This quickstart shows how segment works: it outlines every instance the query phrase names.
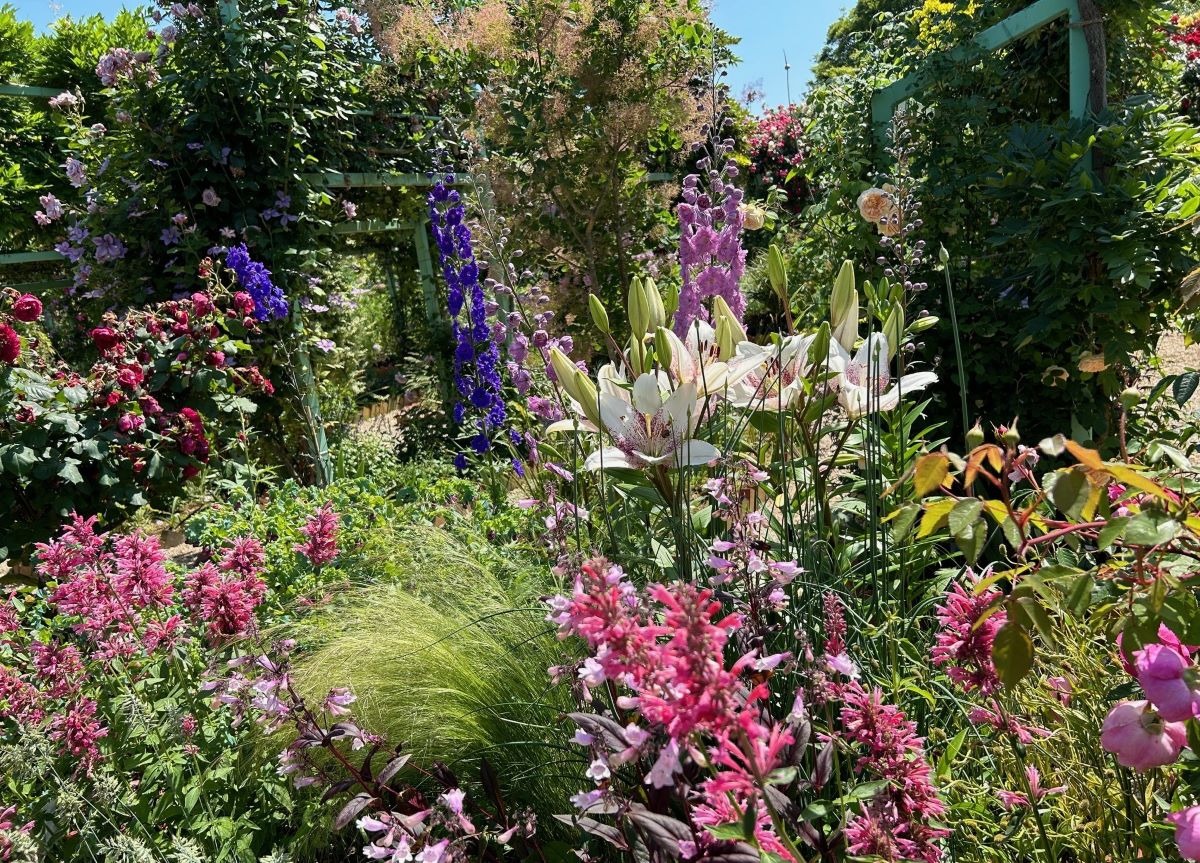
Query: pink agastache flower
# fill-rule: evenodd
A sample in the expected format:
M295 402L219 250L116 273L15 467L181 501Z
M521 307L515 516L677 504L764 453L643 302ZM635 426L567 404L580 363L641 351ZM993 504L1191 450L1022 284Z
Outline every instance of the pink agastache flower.
M52 717L50 723L50 739L59 743L64 751L79 760L79 768L87 772L100 756L98 741L108 735L108 728L95 719L97 708L96 701L85 698L77 702L69 709Z
M73 645L63 645L57 642L45 643L35 641L29 646L34 669L45 694L52 698L64 698L75 693L78 689L84 672L80 651Z
M1176 828L1176 842L1180 855L1184 860L1193 861L1200 861L1200 806L1192 806L1185 809L1167 815L1166 820L1174 824Z
M1114 706L1104 720L1101 733L1101 744L1105 750L1115 755L1119 764L1140 772L1173 763L1186 743L1186 728L1184 723L1168 721L1151 708L1147 700L1120 702Z
M751 805L766 813L758 778L778 768L783 750L794 741L787 728L763 725L760 703L770 694L766 682L753 686L742 678L760 659L754 650L726 668L725 653L730 634L742 625L738 615L725 615L710 591L690 584L651 585L641 594L628 582L620 568L596 557L580 566L572 595L552 598L549 619L560 625L560 636L577 635L594 651L579 672L589 686L612 680L633 693L618 700L625 709L637 710L648 725L668 736L644 782L656 788L672 788L683 769L682 754L702 740L711 741L708 758L717 772L702 785L702 800L695 809L697 825L713 825L733 821ZM788 860L792 859L768 822L760 821L756 831L760 844ZM610 763L597 758L589 772L598 782L609 779ZM635 756L649 735L640 727L627 737ZM577 795L579 806L591 806L600 799L598 795ZM707 843L709 834L702 830L696 842Z
M174 594L174 585L163 564L165 557L157 538L136 533L116 538L114 544L116 571L113 580L113 588L120 601L131 609L160 608L170 604Z
M1061 793L1066 791L1067 786L1060 786L1049 788L1042 787L1039 770L1032 766L1026 766L1025 773L1034 802L1039 802L1049 795ZM1030 797L1023 791L1016 792L1004 790L999 790L997 794L1002 806L1007 809L1026 808L1030 806Z
M0 719L13 719L18 725L38 725L44 717L44 711L42 705L42 694L35 686L21 679L15 670L0 663Z
M1006 621L1004 610L997 611L980 624L981 618L994 604L1001 592L993 588L978 593L968 592L960 583L953 583L936 612L939 623L939 630L931 654L932 662L967 692L979 691L987 696L1000 686L991 657L992 647L996 634ZM971 572L968 576L968 584L974 587L981 579Z
M932 771L925 756L923 739L916 734L916 727L898 707L884 703L881 689L867 690L854 681L845 688L844 705L840 712L843 738L862 751L854 765L857 771L889 782L847 826L847 835L852 853L868 856L873 854L888 860L919 860L933 863L941 859L941 849L936 843L949 834L949 830L933 825L946 813L932 780Z
M337 535L340 517L334 510L331 502L327 502L308 518L301 532L306 537L305 541L294 546L294 550L303 555L313 567L320 567L334 560L338 556Z
M211 563L206 563L186 576L183 597L185 606L206 626L210 636L216 638L241 636L247 633L254 621L254 611L265 595L266 587L256 575L241 576L234 572L221 572Z
M1036 726L1028 725L1009 715L1006 720L998 713L992 710L980 707L976 707L969 710L968 717L971 722L977 725L987 725L1001 732L1011 734L1020 742L1027 745L1033 742L1037 738L1049 738L1053 733L1047 729Z
M233 572L245 577L257 576L261 573L265 560L265 552L261 543L253 537L246 536L234 539L231 548L225 552L218 567L225 572Z
M1200 714L1200 676L1187 657L1171 646L1164 644L1149 644L1134 654L1136 676L1150 702L1154 704L1161 716L1169 722L1181 722Z

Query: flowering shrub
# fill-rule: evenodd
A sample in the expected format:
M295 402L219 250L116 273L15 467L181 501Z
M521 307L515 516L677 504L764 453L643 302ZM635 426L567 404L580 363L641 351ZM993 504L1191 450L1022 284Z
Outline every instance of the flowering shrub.
M787 209L796 213L807 203L808 189L802 171L806 154L804 131L806 120L801 105L788 105L766 110L751 132L746 143L748 166L748 190L760 197L765 196L770 186L778 186L787 193Z
M105 313L88 336L96 359L80 370L56 358L37 323L44 311L38 298L9 291L0 310L0 427L6 431L0 449L0 505L12 516L0 529L0 547L14 553L33 540L44 539L56 529L63 514L73 511L112 517L145 504L169 499L214 457L238 445L232 437L237 415L254 412L255 403L246 396L272 392L272 387L255 366L238 364L249 353L245 338L258 330L241 294L230 295L214 273L206 286L187 297L124 314Z

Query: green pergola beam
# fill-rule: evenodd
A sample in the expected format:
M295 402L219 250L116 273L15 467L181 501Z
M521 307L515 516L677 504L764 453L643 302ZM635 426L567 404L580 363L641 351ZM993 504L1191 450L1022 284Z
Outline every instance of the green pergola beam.
M64 256L54 251L28 251L23 252L0 254L0 266L4 266L45 262L59 262L63 260Z
M934 67L947 60L964 60L979 51L991 52L1002 48L1059 18L1067 15L1069 24L1070 115L1079 120L1086 116L1089 90L1089 60L1086 39L1082 27L1082 19L1077 0L1038 0L1032 4L978 34L970 41L940 55L929 58L916 70L873 94L871 102L872 119L881 140L886 140L888 126L898 105L938 79Z
M301 174L301 179L309 183L328 187L357 188L428 186L433 184L433 179L423 174L399 173L347 173L332 171Z
M412 230L417 227L417 223L410 221L361 220L342 223L333 226L332 233L342 235L346 235L366 233L377 233Z
M0 284L0 287L10 288L21 293L69 287L73 284L73 281L68 279L62 279L58 280L46 280L34 282L6 285Z
M0 96L11 96L35 99L49 99L59 95L61 90L51 88L5 83L0 83Z

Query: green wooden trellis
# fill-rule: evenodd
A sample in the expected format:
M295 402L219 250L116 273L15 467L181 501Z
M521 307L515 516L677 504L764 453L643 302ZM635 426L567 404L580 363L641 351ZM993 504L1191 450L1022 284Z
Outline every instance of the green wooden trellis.
M976 51L989 52L996 51L1062 17L1067 17L1069 30L1069 109L1071 118L1084 119L1088 111L1090 87L1090 61L1087 41L1083 28L1085 24L1078 0L1038 0L1029 6L977 34L972 40L927 61L913 72L874 93L871 100L872 119L879 142L886 143L890 124L897 106L938 79L933 67L947 60L969 59Z

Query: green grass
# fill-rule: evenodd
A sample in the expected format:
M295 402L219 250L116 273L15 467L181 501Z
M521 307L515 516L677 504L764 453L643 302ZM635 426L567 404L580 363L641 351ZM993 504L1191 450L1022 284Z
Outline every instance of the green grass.
M507 810L529 806L544 816L569 810L568 795L578 790L580 751L569 743L572 729L558 718L571 707L567 688L552 686L546 668L560 662L565 648L556 638L538 596L551 590L547 566L505 554L483 542L468 544L437 529L416 527L400 533L389 570L400 578L351 589L306 624L300 632L306 651L295 672L300 689L318 699L333 686L347 686L357 695L356 714L365 727L405 746L421 764L443 761L458 777L463 787L479 795L480 760L485 758L497 769Z

